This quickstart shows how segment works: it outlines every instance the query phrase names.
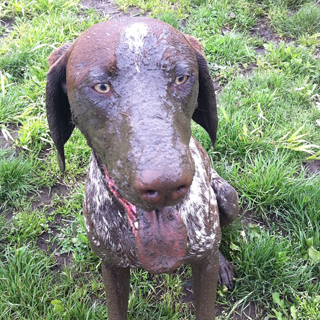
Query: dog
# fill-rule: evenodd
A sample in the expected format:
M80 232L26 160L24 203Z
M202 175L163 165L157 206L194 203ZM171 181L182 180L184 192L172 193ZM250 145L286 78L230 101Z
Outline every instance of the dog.
M126 319L128 303L130 268L143 268L153 274L171 272L183 263L192 264L193 286L197 319L214 319L217 281L232 287L233 266L218 252L221 236L220 225L227 225L235 219L238 213L238 197L236 191L211 168L208 156L199 143L191 136L191 118L206 130L215 145L218 120L214 89L200 43L193 37L182 34L171 26L158 20L146 18L128 18L103 22L89 28L72 44L65 45L53 52L48 58L50 67L47 75L46 98L47 117L52 138L58 152L58 159L61 172L65 170L64 146L76 125L80 129L92 151L87 178L84 205L85 226L92 250L102 259L102 274L106 290L109 319Z

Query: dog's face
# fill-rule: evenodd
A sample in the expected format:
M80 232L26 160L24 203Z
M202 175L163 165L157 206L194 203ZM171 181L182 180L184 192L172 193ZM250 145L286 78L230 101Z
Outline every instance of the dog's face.
M161 185L166 180L181 181L177 188L187 187L191 184L194 168L188 147L191 134L190 123L197 102L198 92L198 67L195 55L182 35L165 25L159 30L159 23L151 19L137 22L108 23L96 25L83 34L74 44L67 67L67 91L74 122L84 135L92 148L106 166L110 175L115 181L118 187L132 203L149 210L172 204L176 201L141 201L141 191L136 192L141 184L147 185L146 191L155 191L154 181Z
M52 64L48 74L47 97L48 118L51 132L61 157L60 164L64 162L63 145L72 132L73 126L70 122L71 119L84 135L97 157L106 167L122 195L135 205L147 211L158 209L176 204L183 198L192 182L194 165L188 148L191 135L190 123L192 118L199 123L215 138L216 124L216 116L215 101L205 103L200 101L210 99L210 97L199 97L199 76L201 56L181 33L165 23L151 19L129 19L101 23L90 28L84 33L69 47L62 48L51 55L49 59ZM214 101L212 84L207 88L202 83L202 91L210 91ZM213 120L209 108L213 108ZM198 101L200 105L196 110Z

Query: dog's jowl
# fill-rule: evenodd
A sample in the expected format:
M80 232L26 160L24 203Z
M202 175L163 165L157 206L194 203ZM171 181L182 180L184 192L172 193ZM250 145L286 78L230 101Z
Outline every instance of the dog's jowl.
M102 272L107 294L108 315L110 319L126 319L128 301L130 268L143 268L152 273L171 272L185 262L192 265L194 295L197 319L213 319L217 281L232 287L233 267L219 253L220 227L233 221L238 211L238 199L235 190L212 169L206 152L191 135L190 123L192 119L207 131L214 146L218 122L214 89L199 42L190 36L184 35L165 23L152 19L132 18L102 22L88 29L72 44L65 45L53 52L49 58L50 68L47 77L47 115L52 138L56 146L61 170L65 170L64 146L76 125L80 129L92 151L87 178L84 211L87 233L92 249L102 260Z

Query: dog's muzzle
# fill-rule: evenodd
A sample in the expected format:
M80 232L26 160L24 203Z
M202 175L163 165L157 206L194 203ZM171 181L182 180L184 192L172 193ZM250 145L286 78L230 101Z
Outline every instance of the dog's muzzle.
M104 166L106 180L109 188L112 193L119 202L125 209L127 213L127 218L133 234L135 238L136 248L136 252L143 268L151 273L162 273L171 272L181 265L186 254L187 242L187 230L178 211L172 206L165 207L148 212L138 208L132 204L119 193L113 180L109 175L106 167Z

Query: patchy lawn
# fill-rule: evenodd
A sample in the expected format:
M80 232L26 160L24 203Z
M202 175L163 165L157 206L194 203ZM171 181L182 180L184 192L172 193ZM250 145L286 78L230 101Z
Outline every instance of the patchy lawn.
M73 40L88 27L101 21L125 15L131 16L144 15L158 18L199 39L203 45L218 96L219 124L217 145L213 151L208 135L193 123L193 133L206 149L216 170L237 189L240 197L242 212L238 220L223 231L222 252L233 261L236 271L236 285L233 291L218 287L217 319L320 319L320 116L320 7L317 1L303 0L235 1L221 0L177 0L117 0L113 1L5 0L0 3L0 290L0 319L108 319L104 292L100 272L100 262L90 249L86 235L82 213L85 176L90 152L80 132L76 130L66 145L67 172L63 177L59 171L56 154L49 133L45 113L45 87L48 56L53 49ZM138 269L132 272L128 315L130 319L190 319L194 317L193 298L190 269L186 265L170 275L154 276Z

